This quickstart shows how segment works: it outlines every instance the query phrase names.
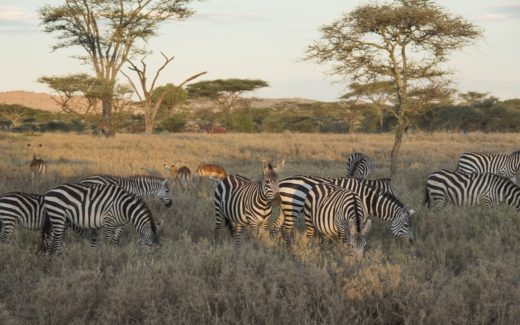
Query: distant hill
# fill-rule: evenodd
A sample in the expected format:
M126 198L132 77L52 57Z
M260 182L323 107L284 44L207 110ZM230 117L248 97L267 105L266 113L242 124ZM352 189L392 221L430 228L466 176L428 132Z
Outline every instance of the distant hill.
M0 104L19 104L31 108L44 110L54 112L62 111L60 107L52 98L50 94L25 91L9 91L7 92L0 92ZM298 107L299 104L311 104L317 102L316 100L300 98L250 98L251 102L251 107L256 108L289 108ZM211 101L202 99L200 100L190 100L188 106L194 109L213 106L212 105Z

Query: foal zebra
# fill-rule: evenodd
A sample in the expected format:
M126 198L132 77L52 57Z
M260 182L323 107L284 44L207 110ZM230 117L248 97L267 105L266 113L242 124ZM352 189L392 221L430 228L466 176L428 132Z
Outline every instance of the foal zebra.
M168 207L172 206L172 199L168 184L168 179L164 179L158 177L141 175L124 177L122 176L98 175L94 175L85 178L79 182L83 184L94 185L115 185L120 187L130 193L143 197L147 195L153 195L158 198Z
M366 237L371 225L371 221L366 219L362 201L357 195L350 191L329 183L322 183L314 186L309 192L304 203L304 208L305 222L307 226L307 237L312 237L315 228L319 232L321 244L327 243L331 237L339 235L344 246L350 246L357 255L363 255L366 244Z
M425 192L425 198L424 203L430 208L433 204L435 208L440 210L446 206L447 201L451 201L454 205L461 206L466 206L477 205L482 202L491 207L504 201L509 205L515 207L520 213L520 187L507 178L489 173L481 174L470 174L456 171L440 170L433 173L427 178Z
M280 165L274 166L264 160L262 164L263 175L261 181L251 181L243 176L235 175L227 175L217 186L214 193L214 201L216 220L215 225L214 238L216 243L221 243L221 229L223 222L227 224L234 234L236 247L240 246L240 238L242 230L245 226L249 225L253 234L258 235L258 228L272 212L272 205L279 205L278 173L284 165L284 160Z
M289 247L291 240L291 235L295 220L302 211L304 206L304 202L311 188L315 185L321 183L330 183L349 190L357 194L363 201L366 213L380 218L391 223L391 230L395 237L405 237L412 241L414 237L413 234L411 217L415 210L408 210L393 194L382 192L385 188L395 192L395 188L389 186L388 179L370 181L346 177L338 178L328 178L308 176L296 176L286 178L279 183L281 200L280 214L277 220L273 223L271 235L274 237L281 227L285 245Z
M43 234L50 233L50 237L47 245L46 254L60 255L63 235L69 223L79 228L86 229L97 229L104 228L104 237L107 242L117 244L119 240L115 230L130 221L141 236L141 244L152 246L159 246L159 240L151 211L143 200L118 186L106 185L63 184L47 192L44 199L44 206L47 216L43 230Z
M470 153L464 153L459 158L457 171L469 173L489 173L509 178L516 183L516 173L520 168L520 150L507 155L508 154L492 154Z
M368 156L363 153L358 152L354 152L347 158L346 167L347 172L346 175L348 177L360 178L361 179L365 178L371 174L373 170L372 161Z

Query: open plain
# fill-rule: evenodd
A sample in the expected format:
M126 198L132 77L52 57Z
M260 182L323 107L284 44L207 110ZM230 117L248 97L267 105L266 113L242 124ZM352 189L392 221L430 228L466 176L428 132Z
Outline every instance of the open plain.
M459 154L469 151L509 153L519 149L520 134L450 133L430 134L422 133L405 135L398 172L392 179L399 189L399 199L417 210L413 222L416 239L414 245L394 239L388 223L376 219L369 235L367 255L362 259L351 258L339 245L321 249L316 238L305 240L302 222L297 228L294 247L289 252L265 233L258 239L247 237L236 251L229 236L220 247L213 244L214 213L213 202L214 181L203 182L190 192L183 192L170 180L174 203L169 209L154 199L147 200L157 220L163 221L160 231L161 247L157 249L139 247L137 234L131 225L126 225L120 247L104 245L95 250L69 230L65 239L63 255L49 259L39 253L40 236L38 232L18 228L9 242L0 244L0 324L259 324L514 324L520 319L520 260L520 215L510 206L459 208L451 206L439 212L423 207L424 183L429 173L442 168L455 169ZM373 178L388 177L393 134L187 134L141 135L119 134L109 139L87 135L52 133L30 135L0 133L0 193L19 191L43 193L58 184L75 181L92 174L134 175L143 174L168 177L162 163L172 164L178 161L194 170L200 162L219 163L230 173L238 173L257 180L260 176L262 159L287 161L280 177L296 175L344 176L346 156L355 150L366 153L376 163ZM39 154L47 163L47 173L32 186L29 165L32 155L26 144L42 144Z

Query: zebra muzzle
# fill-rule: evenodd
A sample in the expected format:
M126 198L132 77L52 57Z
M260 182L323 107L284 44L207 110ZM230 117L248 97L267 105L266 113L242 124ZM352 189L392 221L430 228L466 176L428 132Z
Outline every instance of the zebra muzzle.
M274 197L272 201L271 200L271 205L274 206L279 206L281 203L281 197L279 193L277 193Z

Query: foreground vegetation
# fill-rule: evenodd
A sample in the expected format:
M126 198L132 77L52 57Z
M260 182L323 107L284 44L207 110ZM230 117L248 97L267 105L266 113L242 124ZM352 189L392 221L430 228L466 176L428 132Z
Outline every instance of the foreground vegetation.
M305 241L300 223L292 252L287 252L262 233L262 240L246 239L239 251L234 251L231 239L220 246L213 246L213 182L203 183L190 193L182 192L173 184L174 207L168 210L155 200L148 200L156 218L163 221L160 249L140 248L135 230L126 226L120 247L103 247L95 250L71 233L67 234L62 256L48 260L38 254L39 233L18 229L10 243L0 245L0 324L38 323L53 324L118 323L148 324L171 323L262 323L271 324L360 323L457 324L478 323L511 324L519 320L520 284L517 279L520 272L520 220L515 210L511 207L458 209L451 206L440 212L427 210L422 205L424 182L429 173L440 168L455 168L458 155L463 151L510 152L518 149L520 134L410 134L403 145L400 170L393 180L400 190L399 199L418 209L414 223L416 241L414 245L394 240L387 223L376 220L370 235L367 256L361 260L351 259L338 246L321 250L316 239ZM0 163L0 193L16 190L43 192L59 183L74 181L93 173L166 175L161 164L180 161L194 170L200 161L220 163L229 171L256 178L260 175L261 159L287 159L281 177L299 174L338 176L343 174L346 155L353 151L363 151L375 160L375 178L389 175L389 153L393 139L391 134L364 135L274 134L251 135L245 134L179 134L150 136L121 134L112 139L82 135L46 133L32 136L4 132L0 136L0 149L4 156ZM26 143L42 143L41 157L48 162L48 174L32 188L28 168L31 155Z

